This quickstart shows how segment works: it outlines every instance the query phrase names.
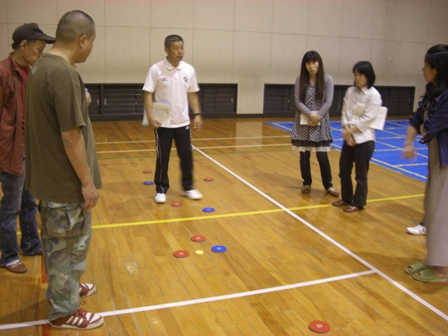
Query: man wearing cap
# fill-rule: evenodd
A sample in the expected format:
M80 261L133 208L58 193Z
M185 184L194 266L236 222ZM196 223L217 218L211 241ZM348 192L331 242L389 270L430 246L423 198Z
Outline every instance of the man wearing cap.
M7 58L0 62L0 180L3 193L0 206L0 248L2 252L0 260L0 266L14 273L24 273L28 270L18 257L18 247L16 227L16 218L19 217L21 236L21 247L23 255L42 255L41 244L37 231L36 216L37 209L35 198L24 187L24 167L25 89L30 69L41 56L47 43L54 43L56 39L43 33L36 23L30 23L18 27L13 34L13 50Z

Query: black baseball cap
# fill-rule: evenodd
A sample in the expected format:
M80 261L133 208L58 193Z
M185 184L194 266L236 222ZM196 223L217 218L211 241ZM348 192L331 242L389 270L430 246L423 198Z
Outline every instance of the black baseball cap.
M36 23L28 23L23 25L16 28L12 36L14 43L15 44L19 43L24 40L30 41L37 40L43 40L52 45L55 41L55 38L47 35L40 29Z

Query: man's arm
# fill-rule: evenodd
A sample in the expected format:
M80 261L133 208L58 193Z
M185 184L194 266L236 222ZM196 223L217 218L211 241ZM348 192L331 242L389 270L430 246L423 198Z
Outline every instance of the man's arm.
M84 209L88 210L96 206L99 196L98 192L94 184L87 161L87 157L84 140L80 128L76 128L68 131L61 132L65 151L82 185L82 192L85 202Z
M202 125L202 118L200 113L201 113L199 106L199 101L198 96L196 92L189 92L188 95L188 99L191 110L192 109L194 116L194 121L193 119L194 125L194 129L195 131L199 131L201 129Z

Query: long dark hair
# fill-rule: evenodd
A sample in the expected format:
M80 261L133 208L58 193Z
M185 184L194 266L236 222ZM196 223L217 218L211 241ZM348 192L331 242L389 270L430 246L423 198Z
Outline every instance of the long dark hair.
M318 62L319 64L318 70L316 76L316 102L321 103L324 98L324 88L325 84L324 77L324 66L321 57L318 52L314 51L307 51L303 57L301 65L300 80L300 88L299 97L300 101L305 102L305 98L306 92L310 82L310 77L308 72L306 68L306 63L311 62Z
M425 56L425 63L429 65L432 69L436 69L437 72L435 80L432 83L428 82L426 86L426 95L429 100L435 98L448 89L448 45L439 44L432 47L428 50Z

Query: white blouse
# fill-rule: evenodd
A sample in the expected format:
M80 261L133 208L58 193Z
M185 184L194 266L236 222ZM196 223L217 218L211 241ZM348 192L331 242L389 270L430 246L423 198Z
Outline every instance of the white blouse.
M372 86L370 89L365 87L360 90L355 86L353 86L348 88L344 97L344 101L342 109L342 115L341 122L342 126L348 125L351 126L356 126L359 130L359 132L353 133L353 137L356 144L360 144L369 141L375 141L375 131L370 126L374 120L378 112L378 108L382 105L382 101L380 93Z

